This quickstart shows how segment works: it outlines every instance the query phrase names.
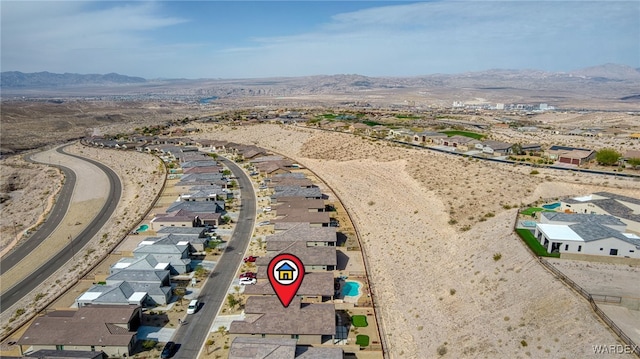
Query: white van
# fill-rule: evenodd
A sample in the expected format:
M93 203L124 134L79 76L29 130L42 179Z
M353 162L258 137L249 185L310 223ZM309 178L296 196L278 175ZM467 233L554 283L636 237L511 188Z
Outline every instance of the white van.
M199 301L195 299L193 300L191 300L187 309L187 314L194 314L197 310L199 305Z

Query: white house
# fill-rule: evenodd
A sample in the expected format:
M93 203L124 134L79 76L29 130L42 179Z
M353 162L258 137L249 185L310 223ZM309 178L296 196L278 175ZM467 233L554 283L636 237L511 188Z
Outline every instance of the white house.
M608 192L597 192L589 195L562 200L560 209L564 212L599 214L609 214L614 215L622 221L626 226L628 231L640 234L640 199L616 194Z
M612 216L607 215L552 213L542 213L541 222L536 225L535 236L543 247L550 253L554 252L636 258L640 258L640 236L630 233L624 233L618 229L626 230L624 223Z

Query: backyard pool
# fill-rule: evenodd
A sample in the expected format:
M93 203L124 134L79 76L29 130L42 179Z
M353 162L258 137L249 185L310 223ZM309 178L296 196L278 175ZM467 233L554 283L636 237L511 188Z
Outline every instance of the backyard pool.
M346 281L342 289L342 293L346 298L347 296L352 297L359 296L360 294L361 283L354 281Z
M145 224L141 225L136 231L137 232L144 232L144 231L148 230L149 226Z
M562 205L558 202L555 203L542 205L542 208L550 210L554 210Z

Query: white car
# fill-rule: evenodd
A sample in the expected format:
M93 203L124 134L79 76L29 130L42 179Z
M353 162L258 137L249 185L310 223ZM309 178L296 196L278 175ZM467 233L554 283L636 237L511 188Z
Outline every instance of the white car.
M199 305L199 301L195 299L193 300L191 300L188 306L187 310L187 314L195 314L195 313L198 309Z
M242 278L239 280L239 284L242 285L252 285L256 284L257 280L254 278Z
M271 207L266 207L262 210L265 212L270 212L272 210Z

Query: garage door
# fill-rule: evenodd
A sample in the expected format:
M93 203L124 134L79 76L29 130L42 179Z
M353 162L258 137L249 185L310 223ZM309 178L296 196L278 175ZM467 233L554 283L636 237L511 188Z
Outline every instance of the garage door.
M559 160L559 162L564 163L571 163L571 159L570 158L560 157Z
M580 160L578 159L572 159L571 162L573 164L578 165L580 164Z

